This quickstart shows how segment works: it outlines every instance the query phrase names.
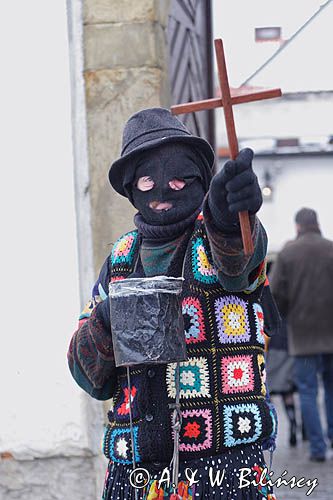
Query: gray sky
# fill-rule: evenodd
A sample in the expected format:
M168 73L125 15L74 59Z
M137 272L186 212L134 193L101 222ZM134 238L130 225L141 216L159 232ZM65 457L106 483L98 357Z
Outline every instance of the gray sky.
M275 52L279 45L273 42L259 44L254 42L254 28L266 26L282 26L282 39L287 39L315 13L326 0L277 0L253 0L249 1L243 0L213 0L213 26L214 38L222 38L224 42L230 85L238 86L269 57ZM317 41L313 40L313 49L315 54Z

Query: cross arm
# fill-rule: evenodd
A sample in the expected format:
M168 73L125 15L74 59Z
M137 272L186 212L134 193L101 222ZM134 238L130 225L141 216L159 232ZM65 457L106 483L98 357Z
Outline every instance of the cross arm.
M241 87L236 89L231 89L231 103L233 105L279 97L281 96L281 89L277 88L271 89L266 89L257 87L253 87L250 89ZM215 109L219 107L223 107L223 101L221 97L206 99L204 100L176 105L171 106L171 113L175 115L205 110Z

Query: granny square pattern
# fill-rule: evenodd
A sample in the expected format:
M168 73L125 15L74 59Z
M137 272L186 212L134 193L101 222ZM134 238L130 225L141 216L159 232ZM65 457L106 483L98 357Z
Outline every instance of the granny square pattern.
M135 249L135 245L137 238L137 231L132 231L121 237L116 241L113 247L111 254L111 261L112 265L123 264L131 264L133 255Z
M180 445L179 447L180 451L196 451L205 450L211 448L213 440L212 419L212 413L210 409L194 409L192 410L188 410L182 411L182 425L180 433Z
M199 358L192 357L188 361L180 362L180 398L211 397L209 385L209 372L207 359L203 357L197 357ZM174 399L176 396L176 386L175 382L176 372L176 363L171 363L167 365L166 376L167 388L168 396Z
M254 303L253 305L253 309L255 317L256 329L256 336L257 340L261 345L265 345L264 332L264 316L262 308L258 303Z
M111 283L125 279L125 276L113 276L115 277L111 277Z
M184 327L185 339L187 344L193 343L197 343L206 339L206 335L204 321L204 317L203 310L200 304L200 300L196 298L192 297L188 297L183 299L182 306L182 311L184 323Z
M242 393L252 391L254 390L254 380L253 359L253 355L237 355L235 356L231 356L223 357L221 361L222 367L222 392L226 394Z
M132 464L131 451L131 443L130 428L113 428L106 432L104 440L103 449L104 454L109 458L114 461L125 464ZM138 426L133 425L134 443L134 453L136 461L140 461L140 455L138 449Z
M218 283L217 273L215 269L209 260L204 244L202 237L197 237L192 244L192 268L195 279L205 284L211 284Z
M131 396L130 393L128 386L122 387L122 391L121 396L118 400L115 406L115 411L119 419L124 419L127 421L129 420L130 402L131 400L131 405L133 418L136 418L138 413L137 408L137 396L138 388L134 383L131 387Z
M224 442L225 446L230 447L242 444L250 443L255 441L260 437L262 429L262 421L259 409L256 404L252 403L247 404L229 405L223 407L224 431L225 431Z
M266 396L266 376L265 359L263 355L261 354L259 354L257 358L258 362L259 371L261 379L261 394L265 396Z
M276 435L277 429L277 423L276 419L272 410L270 408L270 415L272 423L272 430L271 435Z
M103 444L105 456L113 462L130 465L132 461L132 449L137 462L145 463L150 461L169 462L172 453L174 436L170 427L171 409L176 397L176 386L179 386L182 418L179 440L181 460L219 454L231 448L253 443L262 443L267 449L274 444L277 421L265 382L265 371L263 314L260 296L265 279L265 263L261 263L251 275L251 284L247 290L231 291L223 288L219 269L206 225L201 216L197 221L187 243L186 250L181 244L170 267L172 274L183 264L184 286L180 297L188 359L179 363L170 363L152 370L152 374L144 367L133 370L129 388L125 370L117 369L117 385L112 407L108 413L109 423ZM141 238L136 229L118 239L93 291L93 303L88 304L81 321L87 320L95 304L105 297L110 280L114 281L131 277L140 250ZM133 444L130 438L129 412L130 404L133 411L134 437ZM227 241L222 253L227 256L232 249ZM153 422L143 416L154 415ZM98 328L98 323L92 320L92 326Z
M231 295L232 296L221 297L215 300L214 307L219 339L222 344L227 343L231 343L246 342L250 340L250 329L248 316L247 305L245 301L235 296Z

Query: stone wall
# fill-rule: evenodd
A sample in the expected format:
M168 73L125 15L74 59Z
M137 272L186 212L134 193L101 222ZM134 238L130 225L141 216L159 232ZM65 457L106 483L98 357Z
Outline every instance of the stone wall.
M85 0L84 5L84 54L88 141L90 180L91 218L93 238L94 267L97 272L109 251L112 243L124 232L133 227L132 218L134 211L126 200L113 191L108 182L107 174L110 163L119 157L121 146L121 137L124 124L131 114L143 108L170 105L167 69L167 57L165 27L167 22L169 5L169 0L122 0Z
M109 164L120 156L123 125L133 113L148 107L170 105L168 78L168 67L165 29L168 18L169 0L67 0L68 5L72 82L72 105L74 156L75 160L75 188L80 277L81 306L88 299L94 280L114 241L124 232L133 227L132 219L134 211L127 200L114 192L108 181ZM103 404L87 397L82 412L85 422L85 430L91 438L90 455L78 453L79 457L61 458L56 462L35 463L42 483L45 476L50 475L52 487L57 468L60 476L66 461L68 469L64 478L68 484L66 491L74 491L70 498L85 499L100 498L106 462L96 448L100 444L103 430L98 417L98 409L102 412ZM59 492L53 496L39 497L45 500L52 498L66 499L66 493ZM28 476L30 464L21 465ZM105 410L110 405L106 401Z
M4 351L8 354L1 363L2 397L0 444L0 500L96 500L101 498L106 462L100 451L103 426L103 403L92 399L75 384L69 373L66 356L71 334L76 326L79 312L78 279L79 274L81 306L88 298L96 272L109 249L108 244L130 225L130 211L112 191L107 180L108 164L119 155L121 133L128 116L144 107L168 105L168 93L164 36L168 1L67 0L67 11L72 93L73 151L71 145L70 95L66 15L64 2L40 2L33 6L22 4L16 21L17 35L6 54L6 65L11 68L12 79L7 82L8 105L2 110L8 130L5 185L15 186L15 204L9 189L4 199L12 214L4 223L11 244L7 251L3 273L7 297L17 296L17 280L12 279L12 271L22 257L22 241L26 242L24 249L24 265L20 267L20 280L30 300L6 301ZM14 19L18 8L7 1L4 16L9 19ZM74 156L76 215L73 204L73 152ZM79 273L77 268L76 235L79 249ZM29 73L29 77L22 85L21 72ZM22 318L28 318L23 327Z
M103 479L100 471L106 469L106 463L102 468L100 462L103 458L89 457L54 457L24 461L19 461L8 459L2 461L0 469L0 500L47 500L55 499L64 500L91 500L100 499L102 495L103 483Z

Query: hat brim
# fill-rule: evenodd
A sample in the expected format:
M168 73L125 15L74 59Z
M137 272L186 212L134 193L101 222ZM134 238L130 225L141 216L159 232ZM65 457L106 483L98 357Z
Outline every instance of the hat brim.
M207 160L211 169L212 169L215 161L215 156L213 150L207 141L199 137L190 135L177 135L173 136L169 136L145 142L144 144L136 148L127 154L121 157L111 164L109 171L109 180L111 185L121 196L128 197L124 189L125 165L128 162L140 153L158 147L158 146L172 142L180 142L194 146L198 148L203 153Z

